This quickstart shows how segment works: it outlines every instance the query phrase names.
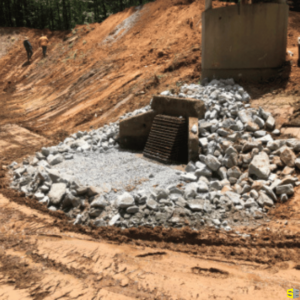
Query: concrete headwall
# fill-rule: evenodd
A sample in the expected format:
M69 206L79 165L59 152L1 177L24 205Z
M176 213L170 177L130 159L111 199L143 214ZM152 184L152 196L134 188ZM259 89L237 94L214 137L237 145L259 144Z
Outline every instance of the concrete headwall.
M199 149L198 132L194 134L191 130L194 125L198 128L198 119L204 118L205 110L204 102L200 100L181 98L161 96L154 96L151 105L151 110L143 114L120 121L120 130L118 138L118 141L121 147L126 149L143 150L147 141L155 116L161 114L171 116L184 117L189 120L188 145L187 144L189 160L197 161Z
M257 80L270 78L277 73L277 69L282 66L285 60L287 40L288 12L289 8L287 4L267 3L261 3L249 5L236 5L214 9L209 9L202 14L202 78L225 78L232 77L236 79Z

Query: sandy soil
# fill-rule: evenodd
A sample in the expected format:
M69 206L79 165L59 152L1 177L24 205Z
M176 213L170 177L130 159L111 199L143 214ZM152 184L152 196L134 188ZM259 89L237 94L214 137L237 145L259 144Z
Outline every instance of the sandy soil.
M139 18L131 18L132 22L125 21L136 12L133 8L112 16L102 23L76 27L73 32L47 32L50 42L48 58L43 59L36 42L42 31L23 28L1 28L0 37L0 121L0 299L164 299L220 299L224 300L257 299L286 299L286 289L300 287L299 262L300 189L286 204L279 204L269 212L270 222L258 224L251 228L238 228L239 232L250 234L250 238L208 229L199 233L186 228L181 230L157 228L134 228L122 231L116 228L88 228L80 226L73 226L62 212L50 212L43 206L19 193L8 189L7 166L13 160L20 161L24 156L32 154L43 146L56 144L72 132L100 126L104 123L114 121L122 114L148 104L152 96L166 89L178 90L182 82L199 82L201 70L201 12L204 8L204 1L174 0L158 0L144 6L139 13ZM279 76L273 81L256 84L244 83L253 98L251 104L255 107L261 106L275 114L278 126L286 136L300 136L298 115L300 110L299 103L300 70L296 65L298 57L296 40L300 33L300 13L290 12L289 25L288 49L294 53L293 57L287 56L287 62ZM21 37L26 34L34 46L33 62L27 65ZM120 29L119 24L126 24L126 28ZM226 5L214 1L215 6Z
M79 227L72 228L69 232L66 219L48 215L10 201L6 197L0 196L0 287L0 299L203 299L262 299L286 299L286 289L300 286L300 276L295 259L299 257L298 248L300 239L299 235L292 238L279 228L270 240L262 239L241 240L233 235L228 235L212 232L200 233L207 236L198 245L149 241L144 239L128 238L126 242L119 241L120 233L112 236L108 239L87 229L81 231ZM249 250L251 243L253 248Z

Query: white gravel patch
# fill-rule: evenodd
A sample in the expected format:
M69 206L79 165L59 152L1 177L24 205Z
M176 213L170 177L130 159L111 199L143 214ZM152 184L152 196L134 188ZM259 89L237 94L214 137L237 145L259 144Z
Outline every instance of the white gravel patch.
M73 175L84 185L90 185L100 187L104 184L110 184L112 188L118 190L121 194L126 188L135 187L138 189L144 189L150 192L151 189L155 186L166 187L172 184L178 184L179 176L175 173L179 171L169 166L160 164L146 159L135 153L124 151L119 151L114 149L104 153L99 153L89 152L85 154L83 153L75 153L73 160L66 160L55 167L63 174L68 174Z

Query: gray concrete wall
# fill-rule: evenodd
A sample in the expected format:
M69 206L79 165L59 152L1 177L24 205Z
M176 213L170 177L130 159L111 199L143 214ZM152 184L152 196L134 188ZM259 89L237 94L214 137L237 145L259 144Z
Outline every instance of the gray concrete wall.
M260 3L249 5L236 5L220 8L206 10L202 15L202 78L225 78L232 77L236 79L246 79L257 80L270 78L276 74L279 67L281 67L285 60L287 40L288 12L289 8L287 4L267 3Z
M198 118L192 117L191 117L187 120L189 121L188 144L188 161L193 161L195 162L199 160L199 141L198 122ZM192 132L192 128L195 124L198 132L194 133Z
M118 138L118 142L123 149L143 150L147 141L153 121L156 115L160 114L179 117L180 116L188 118L189 122L188 143L188 153L189 161L191 160L195 161L198 159L199 149L198 132L196 134L192 133L191 129L195 124L198 130L198 119L204 118L205 110L204 102L200 100L181 98L161 96L154 96L151 105L151 110L146 113L126 119L120 122L120 130Z
M197 100L195 99L181 98L162 96L154 96L152 100L151 107L157 114L160 114L172 116L178 116L176 117L182 116L187 118L190 117L196 117L200 119L204 117L205 111L205 106L203 101Z
M120 130L118 138L118 142L122 148L137 150L143 150L147 141L151 128L154 118L157 114L152 110L143 114L137 116L131 117L120 122Z

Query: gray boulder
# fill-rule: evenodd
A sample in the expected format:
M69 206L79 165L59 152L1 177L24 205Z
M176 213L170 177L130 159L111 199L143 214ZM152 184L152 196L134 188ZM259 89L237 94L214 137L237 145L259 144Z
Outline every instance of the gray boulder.
M264 193L260 191L259 194L259 198L257 200L258 204L263 207L265 207L263 206L272 207L274 204L273 200L270 198Z
M246 110L241 110L243 111L239 111L238 114L239 119L244 123L247 123L252 121L252 115L250 111Z
M189 173L187 174L181 174L180 177L181 180L189 182L197 181L197 176L193 175L195 174Z
M242 174L242 173L238 167L237 166L233 166L235 167L230 168L227 172L228 177L233 177L239 179Z
M158 206L158 203L154 200L150 198L151 199L147 199L146 204L149 209L153 210L157 210Z
M194 200L189 200L187 203L188 206L191 210L196 212L197 211L202 211L204 210L205 200L200 199L196 199Z
M266 123L266 128L270 130L273 130L275 127L275 119L271 116L273 115L270 115L267 120Z
M132 207L128 207L126 211L126 212L130 214L134 214L138 212L139 211L139 207L137 206L130 206Z
M186 199L190 199L194 198L197 194L198 184L194 182L193 183L187 184L186 188L185 186L184 197Z
M205 157L205 163L207 167L213 171L217 171L221 166L221 164L217 158L212 155L211 156L210 154Z
M280 185L275 188L275 191L277 195L287 194L288 195L293 195L294 193L293 185L292 184L288 184L286 185Z
M264 152L262 152L255 156L249 166L249 175L254 175L259 179L268 179L270 172L269 159L268 155Z
M56 205L58 205L61 201L66 192L66 189L67 187L65 183L54 183L51 187L51 188L48 195L49 199L51 204Z
M103 209L108 206L109 206L109 202L102 196L100 196L93 200L92 204L91 202L91 207L94 207Z
M53 166L54 165L56 165L62 162L63 162L64 159L62 155L61 154L58 154L54 155L49 155L47 158L48 163Z
M205 193L209 191L208 185L203 181L201 180L198 181L198 186L197 191L200 193Z
M297 158L295 161L295 165L299 170L300 168L300 158Z
M117 207L120 208L126 208L134 205L135 203L134 198L127 192L126 192L120 196L118 196L117 203Z
M290 148L286 147L285 147L283 151L281 152L280 157L281 160L286 166L291 167L291 168L295 166L295 162L297 158L295 154Z
M116 214L116 215L112 217L108 224L110 226L112 226L116 224L116 223L120 218L120 214Z

